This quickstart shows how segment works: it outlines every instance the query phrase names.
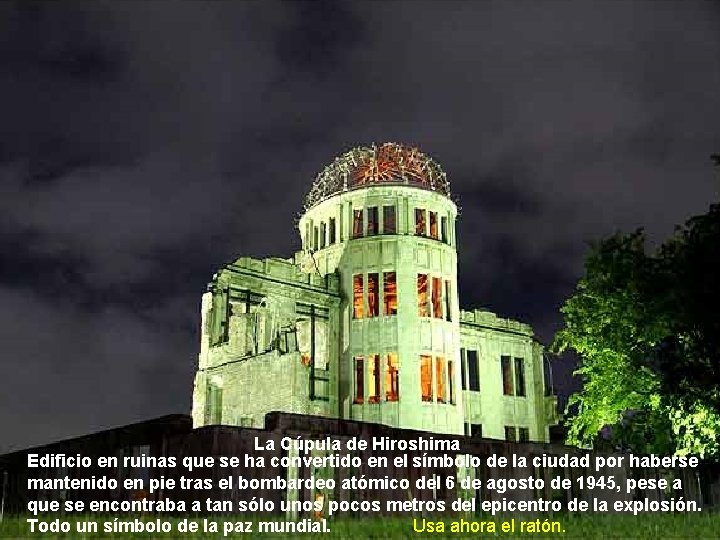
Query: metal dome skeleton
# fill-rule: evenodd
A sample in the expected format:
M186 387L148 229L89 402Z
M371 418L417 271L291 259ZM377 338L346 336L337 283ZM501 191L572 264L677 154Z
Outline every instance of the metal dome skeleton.
M385 184L410 185L438 192L449 197L450 189L446 174L438 163L415 147L388 142L379 146L357 147L341 155L318 174L309 193L306 197L304 206L306 210L335 194L376 184Z

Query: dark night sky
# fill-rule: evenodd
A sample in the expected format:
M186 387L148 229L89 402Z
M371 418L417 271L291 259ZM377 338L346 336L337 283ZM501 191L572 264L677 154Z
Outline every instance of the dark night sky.
M0 3L0 452L173 412L189 413L197 353L200 296L216 268L238 256L290 256L300 245L293 223L314 175L338 154L356 145L395 140L417 145L444 165L461 206L459 287L465 307L482 306L531 323L545 342L559 326L558 307L580 277L587 240L644 225L655 242L671 233L673 225L707 209L720 190L720 179L708 156L720 150L720 4L707 2L412 2L401 3L185 2ZM569 368L559 365L559 384L567 386Z

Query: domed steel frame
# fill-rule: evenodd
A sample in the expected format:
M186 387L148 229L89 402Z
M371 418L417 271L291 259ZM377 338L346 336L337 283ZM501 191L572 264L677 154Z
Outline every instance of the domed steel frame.
M306 196L304 206L306 210L335 194L376 184L391 185L410 185L438 192L450 198L450 188L447 176L438 163L415 147L410 147L396 143L388 142L379 146L356 147L340 156L318 174L310 191Z

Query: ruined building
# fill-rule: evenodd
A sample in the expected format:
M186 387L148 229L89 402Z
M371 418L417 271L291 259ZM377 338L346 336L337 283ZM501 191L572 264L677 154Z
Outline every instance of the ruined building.
M337 158L317 176L307 196L298 225L303 247L292 259L272 258L261 260L243 257L217 271L202 299L201 346L193 396L193 422L196 427L214 423L262 428L266 412L280 411L372 422L396 427L510 440L548 441L548 427L556 422L556 396L547 395L542 347L527 324L502 318L483 310L461 311L457 275L456 205L451 198L449 182L439 164L415 148L389 143L378 146L356 148Z

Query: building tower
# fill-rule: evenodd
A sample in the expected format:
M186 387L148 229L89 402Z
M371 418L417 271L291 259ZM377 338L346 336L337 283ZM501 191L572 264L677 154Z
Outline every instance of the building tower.
M242 257L218 270L202 299L201 345L193 396L193 425L221 424L263 428L267 412L276 411L371 422L403 428L513 440L548 441L548 426L556 422L555 397L546 393L542 347L527 324L503 318L485 310L462 311L458 306L456 211L446 175L434 160L413 147L387 143L377 146L355 148L337 158L316 176L298 222L302 248L293 259Z
M345 418L445 433L463 433L463 412L460 388L460 337L455 226L457 207L451 199L446 175L437 163L417 149L392 143L379 146L356 148L339 157L318 175L305 202L305 211L298 222L303 246L302 270L322 276L337 272L341 287L339 366L340 415Z

